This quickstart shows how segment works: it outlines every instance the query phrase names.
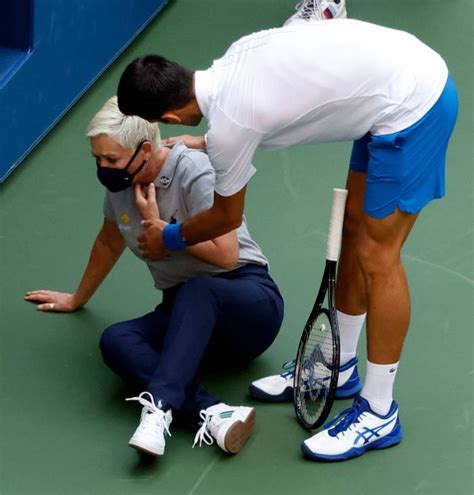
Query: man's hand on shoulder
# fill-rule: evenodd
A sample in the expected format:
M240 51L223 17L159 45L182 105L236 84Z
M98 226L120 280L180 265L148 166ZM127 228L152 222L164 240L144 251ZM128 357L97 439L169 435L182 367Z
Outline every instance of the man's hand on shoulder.
M162 141L161 144L164 146L171 146L180 141L184 143L188 148L206 150L206 142L204 136L181 135L179 136L171 137Z

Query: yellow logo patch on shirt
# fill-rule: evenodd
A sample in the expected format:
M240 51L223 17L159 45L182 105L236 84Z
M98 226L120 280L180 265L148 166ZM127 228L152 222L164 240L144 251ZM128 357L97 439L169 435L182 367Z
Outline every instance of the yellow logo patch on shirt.
M128 214L122 214L120 217L120 221L125 224L128 224L130 222L130 218L129 218Z

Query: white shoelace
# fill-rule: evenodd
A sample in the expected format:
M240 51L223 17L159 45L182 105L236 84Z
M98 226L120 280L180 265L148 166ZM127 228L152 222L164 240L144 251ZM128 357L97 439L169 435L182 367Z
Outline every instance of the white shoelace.
M214 443L214 439L211 434L209 430L209 424L213 416L213 415L208 413L207 410L200 410L200 417L202 420L201 426L197 432L195 436L194 441L192 448L199 442L199 447L201 447L203 442L209 446Z
M280 376L287 380L293 379L295 374L296 360L291 360L282 364L283 373L280 374Z
M301 11L296 14L297 18L306 19L312 15L317 14L320 19L324 19L323 12L320 2L320 0L314 0L310 1L306 0L301 0L295 7L296 12L302 7L303 7Z
M171 435L169 428L165 420L165 412L156 405L153 397L150 393L145 391L141 393L138 397L126 398L125 401L138 401L142 406L146 408L147 413L142 420L145 421L150 425L152 425L156 433L159 433L159 429L161 426L170 437ZM156 413L160 421L152 421L152 415L154 418ZM146 395L150 398L148 400L144 398Z

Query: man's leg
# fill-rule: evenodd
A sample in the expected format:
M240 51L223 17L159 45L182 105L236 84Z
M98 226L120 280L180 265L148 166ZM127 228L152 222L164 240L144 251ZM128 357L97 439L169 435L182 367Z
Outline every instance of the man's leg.
M357 252L357 243L363 220L363 208L367 173L349 170L346 187L349 193L347 200L343 228L342 247L338 267L336 290L336 303L340 337L340 366L345 367L357 362L356 357L357 345L364 322L367 309L366 290L364 278L359 263ZM355 375L345 383L339 391L341 397L352 395L354 390L360 391L360 382L356 368L351 372ZM349 369L346 374L350 373Z
M410 314L410 306L408 286L404 269L401 263L400 251L418 216L398 211L383 219L377 219L360 212L362 208L360 193L363 189L361 182L364 175L351 171L348 183L349 188L356 185L353 200L348 206L347 222L345 226L345 242L341 258L336 297L341 330L341 359L344 352L350 357L349 351L355 354L358 335L356 331L351 337L350 315L356 315L367 309L367 326L368 360L366 381L361 395L368 400L375 411L385 415L391 407L393 386L404 339L408 329ZM348 314L341 315L341 311Z
M368 135L355 142L351 159L351 169L368 173L364 203L364 212L355 245L355 251L365 286L367 313L368 355L367 372L363 390L355 400L352 407L342 412L329 427L304 442L301 448L308 457L320 460L345 460L361 455L369 449L382 449L400 442L403 435L398 415L398 405L392 398L393 385L410 318L410 304L407 280L401 261L401 250L417 218L417 214L432 200L444 196L444 174L447 146L457 117L457 95L454 83L449 76L445 88L438 101L425 116L412 126L394 134L377 136ZM341 294L341 300L350 311L358 302L344 300L345 294Z
M364 198L367 173L349 170L346 185L349 193L347 198L343 229L342 248L338 266L336 289L336 304L340 337L340 371L336 398L345 398L352 397L360 391L361 385L357 367L356 351L358 341L365 318L366 308L365 281L359 265L356 247L360 229L362 225ZM283 365L283 373L276 375L272 375L253 381L249 387L250 394L258 400L269 402L284 402L293 400L293 386L294 372L293 368L288 369L286 365L293 364L289 361ZM359 143L358 148L364 147Z
M369 449L382 449L399 443L403 435L398 416L398 405L392 398L393 385L404 340L408 328L410 313L408 286L400 255L401 249L415 222L417 215L405 213L397 209L393 214L383 219L376 219L364 214L355 245L355 251L366 288L367 306L368 361L366 378L362 392L355 400L352 407L342 412L330 426L302 443L302 449L305 455L315 460L346 460L362 454Z
M367 311L367 305L365 283L364 278L359 263L356 247L363 220L364 214L363 210L366 178L366 173L349 170L346 186L348 193L343 228L342 247L338 267L336 290L336 305L338 310L349 315L361 315Z
M393 214L383 219L377 219L364 214L362 225L357 242L357 254L366 286L368 320L367 324L368 342L368 357L370 362L380 364L389 364L398 362L409 323L410 317L410 305L408 285L404 268L401 261L401 249L417 218L417 214L404 213L397 209Z

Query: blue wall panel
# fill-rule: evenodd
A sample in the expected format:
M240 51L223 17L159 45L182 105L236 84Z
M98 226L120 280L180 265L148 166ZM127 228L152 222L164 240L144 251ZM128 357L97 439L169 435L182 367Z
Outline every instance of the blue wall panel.
M34 0L33 48L29 56L0 90L0 183L16 167L27 154L116 57L166 4L168 0L82 0L75 2L68 0Z

